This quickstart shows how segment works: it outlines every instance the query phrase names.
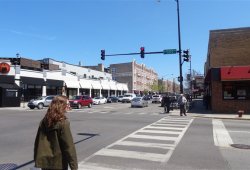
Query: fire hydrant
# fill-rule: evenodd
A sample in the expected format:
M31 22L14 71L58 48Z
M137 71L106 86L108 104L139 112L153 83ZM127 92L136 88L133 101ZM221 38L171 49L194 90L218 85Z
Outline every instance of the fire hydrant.
M243 113L244 115L244 110L238 110L238 117L242 117Z

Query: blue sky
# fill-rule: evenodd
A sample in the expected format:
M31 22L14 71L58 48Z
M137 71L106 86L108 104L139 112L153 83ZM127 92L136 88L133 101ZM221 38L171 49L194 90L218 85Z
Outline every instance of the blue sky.
M145 46L145 52L161 51L165 49L178 49L177 14L177 6L175 0L0 0L0 19L1 23L0 32L0 57L14 57L18 51L22 57L33 59L41 59L47 57L73 64L78 64L80 60L83 65L96 65L102 62L106 67L110 64L129 62L135 59L137 63L144 64L149 68L153 68L159 75L165 79L176 77L179 75L179 63L178 54L170 55L157 54L153 55L145 55L145 59L141 59L139 55L129 56L120 56L106 57L105 61L100 60L100 50L105 49L106 54L127 53L139 52L141 46ZM182 50L189 49L192 56L192 68L202 74L207 54L208 40L210 30L245 27L250 27L250 0L179 0L180 4L180 14L181 30ZM189 63L183 63L183 75L188 74Z

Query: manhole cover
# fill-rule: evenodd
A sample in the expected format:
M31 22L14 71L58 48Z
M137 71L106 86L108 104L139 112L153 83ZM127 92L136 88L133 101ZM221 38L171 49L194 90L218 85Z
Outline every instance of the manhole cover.
M250 145L240 144L232 144L231 146L236 148L243 149L250 149Z

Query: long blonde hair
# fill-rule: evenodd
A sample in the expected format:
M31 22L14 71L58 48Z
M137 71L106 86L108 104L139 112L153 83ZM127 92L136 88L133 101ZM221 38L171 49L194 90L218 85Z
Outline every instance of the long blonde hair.
M45 120L47 121L49 127L53 125L62 120L66 119L65 112L66 114L67 102L67 97L65 96L56 96L54 98L49 106L49 107L45 116Z

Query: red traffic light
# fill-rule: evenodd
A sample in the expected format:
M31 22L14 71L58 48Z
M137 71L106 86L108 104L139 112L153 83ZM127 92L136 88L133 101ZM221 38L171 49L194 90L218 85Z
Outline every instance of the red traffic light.
M141 58L144 58L145 50L145 49L146 48L142 47L141 46L140 51Z

